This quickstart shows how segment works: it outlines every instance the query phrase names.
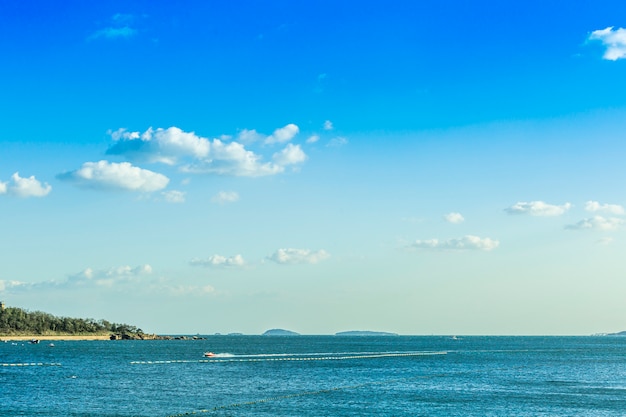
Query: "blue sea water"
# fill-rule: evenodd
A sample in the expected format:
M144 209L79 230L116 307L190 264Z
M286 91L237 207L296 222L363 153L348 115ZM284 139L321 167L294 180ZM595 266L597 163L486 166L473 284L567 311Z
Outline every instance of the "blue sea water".
M626 416L626 338L614 337L461 337L456 339L440 336L423 337L401 336L366 337L312 336L209 336L204 340L139 341L58 341L53 344L0 343L0 416L163 416L195 415L204 416L494 416ZM204 351L216 352L216 357L203 358Z

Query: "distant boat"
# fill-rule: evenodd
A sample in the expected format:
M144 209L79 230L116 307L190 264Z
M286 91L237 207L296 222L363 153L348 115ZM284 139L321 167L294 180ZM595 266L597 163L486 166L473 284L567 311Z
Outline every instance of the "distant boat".
M29 343L34 344L38 344L40 342L39 339L31 339L29 342Z
M206 357L213 357L216 355L212 352L204 352L203 356Z
M51 343L47 346L51 347L55 347L54 343Z

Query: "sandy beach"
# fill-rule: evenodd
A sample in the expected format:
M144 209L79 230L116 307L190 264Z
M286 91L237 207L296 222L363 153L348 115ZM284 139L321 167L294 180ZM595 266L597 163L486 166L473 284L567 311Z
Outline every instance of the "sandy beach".
M0 341L28 341L34 339L42 341L71 341L94 340L110 340L110 335L16 335L14 336L10 335L5 336L0 336Z

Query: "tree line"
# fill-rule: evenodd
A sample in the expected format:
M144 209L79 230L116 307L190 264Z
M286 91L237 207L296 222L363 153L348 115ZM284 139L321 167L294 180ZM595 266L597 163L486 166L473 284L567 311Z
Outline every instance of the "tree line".
M131 325L125 324L118 324L103 320L86 319L78 318L58 317L48 313L38 311L32 312L19 308L8 307L0 311L0 334L12 335L21 334L43 335L48 334L59 334L76 335L109 333L116 334L139 334L144 332L141 329Z

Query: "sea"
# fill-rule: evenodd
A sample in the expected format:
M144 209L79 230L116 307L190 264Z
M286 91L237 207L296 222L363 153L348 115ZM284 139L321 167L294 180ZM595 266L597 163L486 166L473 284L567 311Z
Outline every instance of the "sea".
M626 416L626 337L595 336L581 337L373 336L238 336L214 335L197 340L113 341L58 341L33 344L26 342L0 342L0 416L87 416L94 417L133 416L249 416L253 417L322 416ZM204 352L212 352L215 356L205 357Z

